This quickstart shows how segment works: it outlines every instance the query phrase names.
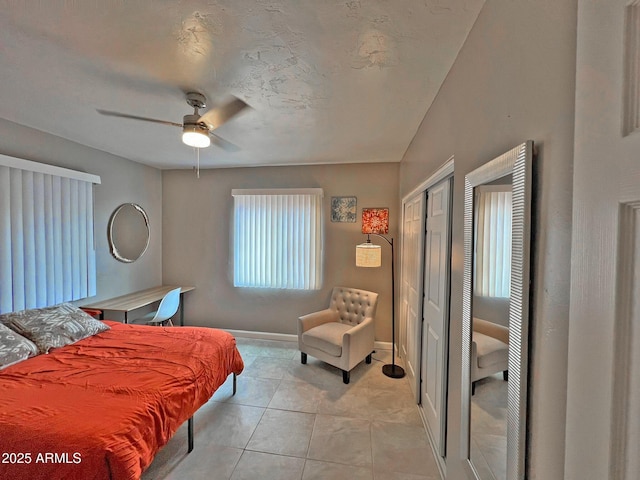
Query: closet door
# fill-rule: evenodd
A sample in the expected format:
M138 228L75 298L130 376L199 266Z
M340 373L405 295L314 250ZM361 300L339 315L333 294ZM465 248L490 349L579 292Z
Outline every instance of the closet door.
M408 379L417 402L419 398L420 353L421 341L422 266L423 262L422 255L422 234L424 227L424 211L425 195L423 191L404 202L403 215L402 279L401 284L401 311L402 325L400 355L404 360Z
M420 398L420 406L437 451L444 458L447 385L447 366L449 314L450 242L450 180L448 179L427 190L427 203L424 264L424 289L422 315L422 332Z

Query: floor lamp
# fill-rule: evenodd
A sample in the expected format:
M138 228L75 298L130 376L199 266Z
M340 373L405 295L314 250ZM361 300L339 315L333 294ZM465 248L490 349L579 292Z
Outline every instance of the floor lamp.
M395 282L393 237L389 239L378 233L362 231L367 234L367 242L356 246L356 266L361 267L381 267L381 247L370 242L370 235L375 235L382 238L390 244L391 248L391 265L392 287L392 363L384 365L382 370L385 375L392 378L402 378L406 375L403 368L395 364Z

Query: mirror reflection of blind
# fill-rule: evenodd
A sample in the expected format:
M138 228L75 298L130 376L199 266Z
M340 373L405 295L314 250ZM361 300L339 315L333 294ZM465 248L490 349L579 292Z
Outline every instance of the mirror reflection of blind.
M512 226L512 200L511 185L476 186L475 217L475 246L474 291L475 295L491 297L510 297Z
M322 202L323 194L322 189L285 189L245 190L233 189L232 193L234 200L234 286L242 287L297 289L313 290L321 288L322 278Z
M96 274L93 217L93 193L92 182L100 183L99 177L50 166L8 157L0 155L0 193L0 313L47 306L88 297L96 294ZM10 167L6 163L19 165L25 168ZM71 177L63 176L65 172L72 172ZM61 175L42 172L53 171Z

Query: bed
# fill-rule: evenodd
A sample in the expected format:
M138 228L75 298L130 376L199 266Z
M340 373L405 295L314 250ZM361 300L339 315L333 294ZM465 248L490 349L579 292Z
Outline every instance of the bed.
M192 416L230 375L242 373L243 363L233 336L221 330L195 327L159 327L104 321L109 329L75 342L26 359L0 370L0 478L22 479L137 480L152 461L157 451L164 446L182 423L189 420L190 441L192 442Z

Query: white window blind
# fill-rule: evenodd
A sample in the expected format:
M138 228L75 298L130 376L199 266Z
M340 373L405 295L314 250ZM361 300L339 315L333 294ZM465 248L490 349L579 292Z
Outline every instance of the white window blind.
M287 189L245 190L233 189L232 193L234 200L234 287L245 287L319 290L321 286L323 240L322 229L322 189Z
M476 240L475 259L475 294L480 296L497 297L510 297L511 261L512 214L512 194L510 185L496 185L494 186L481 186L476 188L476 212L475 236Z
M96 274L93 221L93 183L101 183L98 176L0 155L0 313L46 306L96 295Z

